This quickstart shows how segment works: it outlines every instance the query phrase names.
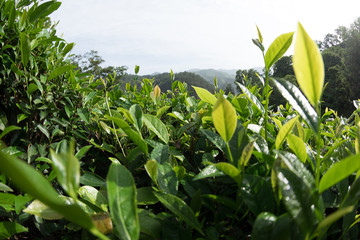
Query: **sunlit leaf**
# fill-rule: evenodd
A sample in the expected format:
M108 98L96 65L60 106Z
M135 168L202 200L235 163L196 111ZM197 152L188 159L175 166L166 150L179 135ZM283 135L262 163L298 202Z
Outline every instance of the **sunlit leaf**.
M292 134L289 134L286 139L289 145L289 147L302 162L305 163L308 155L307 154L306 147L304 141L299 137Z
M194 87L193 85L193 87L195 90L199 98L203 101L209 103L213 105L215 104L217 100L215 96L205 89L198 87Z
M294 32L289 32L291 33L286 33L281 35L274 40L274 41L269 47L265 55L265 64L268 70L276 61L277 61L283 56L290 46L292 42L293 38Z
M230 102L225 99L222 95L220 95L213 109L212 114L213 122L215 127L217 131L224 140L225 142L229 142L231 139L235 131L237 123L237 118L235 109Z
M44 219L51 220L55 220L62 219L64 216L38 200L34 200L27 208L23 210L24 212L38 216Z
M215 164L215 166L216 168L223 172L230 177L237 183L240 188L241 186L241 172L233 165L229 163L223 162Z
M291 131L293 128L295 124L295 123L299 117L298 115L290 120L285 124L281 127L277 135L275 142L275 148L278 149L279 149L282 144L285 140L287 136Z
M359 155L354 155L341 160L332 165L326 172L321 179L319 185L319 192L321 193L327 189L350 175L356 171L360 169L360 155L358 154Z
M323 88L324 82L324 65L322 57L317 45L309 36L304 29L302 25L298 22L297 38L296 36L295 51L293 57L293 66L297 81L301 89L309 101L313 106L317 106L320 100Z

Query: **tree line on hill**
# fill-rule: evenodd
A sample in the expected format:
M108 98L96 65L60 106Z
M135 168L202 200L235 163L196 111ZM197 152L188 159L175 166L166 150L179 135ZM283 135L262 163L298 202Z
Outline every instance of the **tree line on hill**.
M360 18L358 18L348 27L341 26L336 29L334 33L327 34L323 40L317 42L323 56L325 71L325 82L326 86L323 95L322 110L327 107L337 111L342 115L347 116L355 110L352 101L360 98ZM164 91L171 90L171 84L170 73L162 73L151 75L138 76L126 73L127 67L125 66L116 67L112 66L102 67L101 64L105 62L99 55L97 51L93 50L83 55L74 55L69 59L73 64L78 66L78 70L85 74L92 74L96 78L101 78L105 79L111 74L116 73L116 83L123 85L134 80L143 78L154 79L154 84L158 85ZM284 56L274 64L271 75L275 78L283 78L297 85L292 65L292 56ZM214 91L214 85L197 74L189 72L176 73L176 80L184 82L189 86L195 85L206 89L210 91ZM262 74L253 69L244 70L240 69L236 73L235 81L248 85L256 85L261 86L261 82L258 76ZM277 106L286 102L276 88L272 85L273 91L270 98L270 105ZM235 93L235 89L228 83L223 90L227 93ZM240 88L236 90L240 93Z

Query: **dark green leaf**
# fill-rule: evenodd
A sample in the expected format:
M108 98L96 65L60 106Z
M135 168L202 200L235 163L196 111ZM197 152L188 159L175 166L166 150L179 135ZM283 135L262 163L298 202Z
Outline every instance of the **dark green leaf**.
M105 184L105 180L103 179L99 176L94 173L93 173L86 171L85 171L83 175L80 178L80 183L84 185L88 185L96 187L101 187Z
M194 181L206 178L220 176L224 176L225 174L214 165L210 165L206 167L200 172L200 173L193 178Z
M30 12L29 17L29 21L32 22L39 19L40 18L47 16L59 8L61 4L61 2L53 1L49 1L35 7L35 8L32 12L28 11Z
M28 229L21 225L15 222L3 221L1 222L0 223L0 239L7 239L14 235L15 234L25 232L29 231L28 230Z
M235 83L240 87L240 88L253 105L264 115L265 114L265 110L263 105L262 104L257 98L254 94L253 94L243 85L238 82Z
M277 217L271 213L267 212L263 212L258 215L254 223L252 233L252 239L255 240L269 240L273 230L276 223Z
M315 204L313 201L311 191L307 184L305 184L303 180L288 169L279 169L277 175L279 187L280 187L284 204L287 210L290 214L293 217L304 233L306 235L312 231L316 225L317 221L314 208Z
M22 129L21 128L17 126L12 125L7 127L1 132L0 136L0 140L1 139L7 134L12 131L18 130Z
M147 154L148 152L148 148L147 144L144 140L138 133L131 129L129 125L123 120L119 118L107 116L104 116L108 119L115 122L128 136L137 146L141 148L144 153Z
M178 194L177 193L178 185L178 180L175 172L171 166L170 164L166 163L164 164L158 164L158 175L157 179L160 189L167 193L174 195Z
M24 32L20 33L20 44L21 56L22 62L24 67L26 67L28 63L30 58L31 50L29 38Z
M285 99L287 99L292 106L309 125L317 134L318 130L318 124L319 120L318 116L316 112L305 97L297 87L288 81L281 79L276 79L272 78L273 81L278 89Z
M137 204L140 205L150 205L154 204L158 202L158 200L155 196L152 188L150 187L143 187L137 189Z
M95 235L103 239L108 239L98 231L92 223L90 218L78 205L72 204L67 204L58 194L47 180L43 176L43 175L24 162L12 156L0 151L0 168L3 173L13 180L11 181L21 190L28 193L34 197L63 215L67 219L87 229Z
M57 68L52 71L48 77L48 80L51 80L62 74L63 74L75 68L75 66L69 65L65 65L67 66L62 66Z
M155 147L151 153L151 158L156 160L158 163L162 164L168 162L169 162L169 146L167 145L159 145Z
M154 192L155 195L163 205L176 215L178 217L185 222L202 234L201 226L191 208L181 199L177 197L170 194L166 194L158 192Z
M88 110L89 109L83 108L79 108L78 107L77 112L81 120L83 120L85 123L90 124L90 114Z
M245 203L250 211L257 215L263 212L273 212L275 208L275 202L274 195L271 188L270 184L263 178L259 176L245 174L243 178L241 192Z

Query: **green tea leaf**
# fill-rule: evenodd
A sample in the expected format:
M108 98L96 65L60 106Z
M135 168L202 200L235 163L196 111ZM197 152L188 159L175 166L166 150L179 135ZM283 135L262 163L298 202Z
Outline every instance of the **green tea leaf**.
M84 171L84 173L80 178L80 183L84 185L89 185L95 187L103 187L101 186L105 185L105 180L103 179L99 176L94 173L86 171Z
M330 225L335 222L341 218L345 215L353 211L354 207L355 206L347 206L349 207L340 208L326 217L326 218L321 221L316 229L316 232L318 232L325 227L329 226Z
M143 117L144 122L147 127L153 132L166 144L170 143L169 142L169 134L167 129L164 123L158 118L152 115L148 114L144 114Z
M214 165L210 165L201 170L201 172L193 178L194 181L206 178L220 176L224 176L225 174Z
M163 205L176 215L178 217L188 224L193 228L202 234L201 225L196 218L194 213L190 207L181 199L177 197L170 194L166 194L158 192L154 192L155 195Z
M155 184L156 183L157 183L158 170L157 161L153 159L149 160L148 160L145 165L145 168L148 174Z
M40 18L47 16L59 8L61 4L61 2L53 1L49 1L35 7L34 11L32 11L29 15L29 21L32 22L39 19Z
M1 132L0 136L0 140L1 139L7 134L11 132L16 130L20 130L21 128L17 126L12 125L7 127Z
M21 225L15 222L5 221L1 221L0 224L0 239L9 239L15 234L16 234L29 231L28 230L28 229Z
M264 115L265 113L265 109L263 105L261 103L257 98L257 97L250 92L246 87L238 82L235 83L240 87L240 88L242 91L253 105Z
M139 132L143 125L143 113L141 108L140 105L137 104L133 105L132 105L129 110L134 120L134 124L137 130L138 130Z
M215 167L221 171L223 172L230 177L237 183L240 188L241 186L241 182L242 176L241 178L241 173L236 167L229 163L224 162L220 162L220 163L215 164Z
M177 193L178 187L178 180L175 172L172 167L169 163L164 163L166 164L158 164L158 175L157 179L159 187L164 193L168 193L174 195L178 194Z
M38 123L37 128L49 139L50 139L50 135L48 131L43 125L39 124Z
M107 206L107 201L104 195L95 188L90 186L82 186L82 187L78 189L79 197L93 204L101 209L106 212L108 211Z
M79 108L78 107L77 112L81 120L83 120L85 123L90 124L90 114L88 110L89 109L83 108Z
M21 58L24 68L26 67L29 61L31 52L30 42L29 38L25 33L21 32L20 35L20 42Z
M356 171L360 169L360 155L358 154L359 155L354 155L341 160L332 165L326 172L321 179L319 185L319 192L321 193L327 189L328 188L339 182L350 175Z
M123 166L119 164L112 163L109 169L107 177L107 184L108 200L110 209L111 217L115 226L114 229L115 234L121 239L133 240L139 238L140 230L139 221L137 212L136 201L136 189L135 185L134 180L130 172Z
M89 145L82 147L75 155L75 157L79 160L81 160L90 149L92 146L93 145Z
M280 92L286 100L288 100L291 105L316 133L318 132L318 125L319 119L317 114L313 107L310 104L306 99L299 89L294 85L288 81L281 79L276 79L272 78L273 81Z
M151 187L143 187L137 189L137 204L140 205L151 205L157 203L159 200L155 197L153 188ZM141 223L140 224L141 226Z
M62 219L64 216L38 200L34 200L27 208L23 210L24 212L38 216L44 219L51 220L55 220Z
M235 109L230 102L225 99L222 95L220 95L213 109L212 114L213 122L216 129L225 142L229 142L231 139L235 131L237 123L237 118Z
M67 219L87 229L92 233L102 239L108 239L98 231L93 224L90 218L78 205L72 204L68 204L62 199L43 175L24 162L13 156L9 155L2 151L0 151L0 168L3 173L8 176L17 187L24 192L28 193L40 201L63 215Z
M123 120L119 118L107 116L104 116L108 119L115 122L115 124L119 126L127 135L138 147L142 149L142 150L146 155L148 152L148 147L146 142L138 133L131 129L129 125Z
M198 87L194 87L193 85L193 87L195 90L199 98L203 101L209 103L213 105L215 104L217 100L215 96L205 89Z
M282 144L285 140L288 134L290 133L294 126L296 122L299 117L298 115L290 120L280 128L280 130L277 135L275 142L275 148L278 150Z
M72 70L73 68L74 70L75 66L69 65L64 65L66 66L62 66L57 68L52 71L48 77L48 80L51 80L59 76L60 75Z
M283 198L284 205L285 205L287 210L292 216L300 227L304 233L304 235L311 232L314 226L316 226L317 222L314 205L315 205L312 198L311 189L302 181L303 180L288 169L279 169L277 174L278 182Z
M305 163L308 156L307 153L305 144L303 140L299 137L292 134L289 134L287 137L287 141L289 145L289 147L300 160L304 163Z
M273 192L269 183L262 177L248 174L244 174L241 189L241 193L243 200L247 207L253 214L257 215L263 212L273 212L275 209L275 201Z
M281 35L274 40L274 41L269 47L265 55L265 64L267 69L270 69L271 66L283 56L290 46L292 42L293 38L294 32L289 32L291 33L286 33Z
M80 177L80 165L78 160L73 154L73 150L74 146L71 146L69 150L66 152L55 153L51 148L50 153L54 168L57 174L57 178L59 182L63 188L72 198L77 199L77 192L79 187Z
M297 81L301 89L309 101L313 106L318 106L321 96L323 88L324 82L324 65L322 57L317 45L309 36L304 29L302 25L298 22L298 28L295 46L295 51L293 57L293 66Z
M255 142L256 141L252 141L246 145L242 153L241 158L239 162L239 166L244 167L246 166L251 157L253 150Z
M252 233L252 239L259 240L266 240L271 239L271 237L274 227L276 223L277 217L271 213L267 212L263 212L258 215L254 223Z
M6 185L2 183L0 183L0 191L9 192L13 192L13 189L12 189Z

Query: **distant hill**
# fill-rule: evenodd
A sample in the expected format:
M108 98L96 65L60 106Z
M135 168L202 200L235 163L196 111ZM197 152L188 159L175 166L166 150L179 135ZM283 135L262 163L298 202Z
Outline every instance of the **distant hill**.
M194 95L194 90L191 86L195 86L207 89L208 91L212 92L215 90L214 85L209 82L199 75L194 73L188 72L181 72L173 74L175 77L175 81L184 82L187 84L187 88L191 95ZM155 73L155 74L139 76L138 77L139 80L144 79L142 78L154 79L154 85L159 85L160 89L164 92L168 91L166 90L171 90L171 84L170 73ZM122 77L121 81L123 85L124 84L128 82L132 82L135 76L131 74L126 74Z
M236 74L236 70L226 70L204 69L190 69L188 71L199 75L209 82L209 83L213 84L214 82L215 77L217 78L218 86L223 89L228 85L226 84L231 84L231 86L235 87L234 83Z

